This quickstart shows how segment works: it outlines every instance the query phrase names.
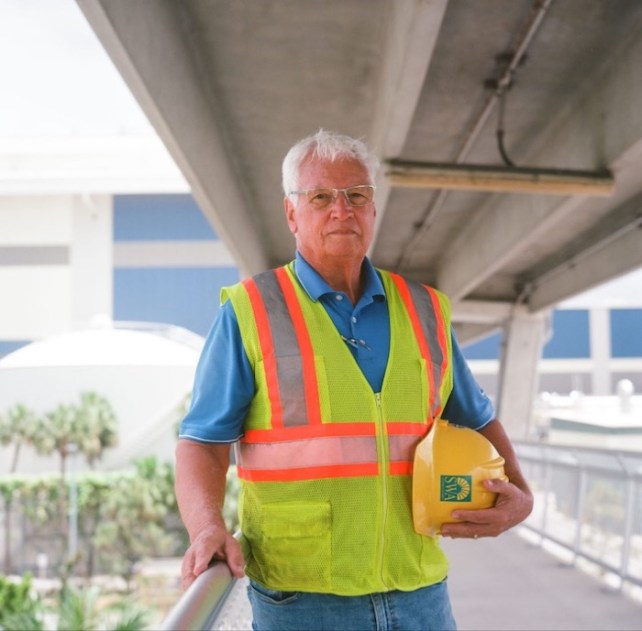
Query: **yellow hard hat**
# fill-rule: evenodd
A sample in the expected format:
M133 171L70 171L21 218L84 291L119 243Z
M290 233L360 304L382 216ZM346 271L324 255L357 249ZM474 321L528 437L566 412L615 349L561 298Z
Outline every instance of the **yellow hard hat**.
M504 469L504 460L489 441L477 431L452 424L445 420L437 419L428 434L418 445L415 452L413 478L413 512L414 528L419 534L433 536L440 533L442 524L458 521L451 516L452 511L459 509L477 510L492 507L497 494L487 490L481 482L486 479L498 479L507 480Z

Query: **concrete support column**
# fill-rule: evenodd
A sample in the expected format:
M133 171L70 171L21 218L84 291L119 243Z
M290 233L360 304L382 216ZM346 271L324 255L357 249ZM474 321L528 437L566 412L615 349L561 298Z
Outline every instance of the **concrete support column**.
M71 284L71 321L74 328L87 326L95 315L106 315L111 318L113 310L113 252L112 197L107 195L95 196L74 196L72 211L72 230L69 257Z
M532 413L532 408L537 386L538 368L545 333L549 318L549 311L533 314L521 309L516 309L504 326L497 401L497 411L498 417L511 437L519 439L528 437Z
M611 355L610 332L610 318L609 309L602 307L592 307L589 312L590 342L592 370L592 390L591 394L599 396L604 396L612 394L609 364Z

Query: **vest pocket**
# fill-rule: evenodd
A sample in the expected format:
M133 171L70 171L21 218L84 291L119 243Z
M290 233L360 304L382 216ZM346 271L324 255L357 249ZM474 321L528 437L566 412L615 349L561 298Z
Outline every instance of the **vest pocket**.
M260 550L254 549L253 552L270 587L292 589L303 588L307 591L321 590L326 592L331 586L331 572L332 514L330 502L297 502L277 502L264 504L261 509L261 540Z

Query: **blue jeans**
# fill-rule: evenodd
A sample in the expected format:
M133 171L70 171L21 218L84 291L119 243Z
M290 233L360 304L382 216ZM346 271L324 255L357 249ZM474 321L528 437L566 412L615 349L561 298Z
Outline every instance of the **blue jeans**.
M395 591L350 597L304 592L284 592L269 589L251 580L248 591L253 614L252 628L256 631L452 631L457 629L450 605L446 581L410 592Z

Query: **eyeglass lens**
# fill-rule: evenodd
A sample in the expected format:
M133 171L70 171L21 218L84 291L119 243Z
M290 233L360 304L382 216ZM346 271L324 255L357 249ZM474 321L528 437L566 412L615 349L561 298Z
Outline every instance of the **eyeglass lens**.
M308 202L314 207L320 209L325 208L336 201L338 194L342 193L349 205L358 207L364 206L372 202L374 195L374 186L361 185L344 189L313 189L306 192Z

